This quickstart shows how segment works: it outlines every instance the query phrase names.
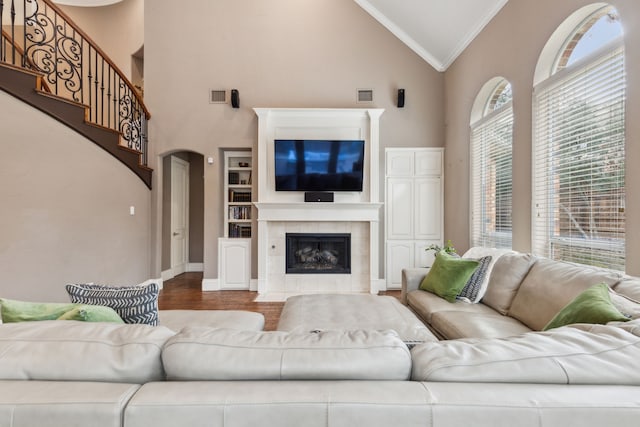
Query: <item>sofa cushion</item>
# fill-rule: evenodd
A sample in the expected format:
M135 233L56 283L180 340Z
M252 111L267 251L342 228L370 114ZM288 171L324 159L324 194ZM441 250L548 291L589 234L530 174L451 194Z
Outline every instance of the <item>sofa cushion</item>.
M163 350L162 356L168 380L385 380L405 380L409 378L411 367L411 358L408 348L394 331L334 331L299 333L246 331L200 327L186 327L168 341Z
M187 326L206 326L220 328L227 328L259 331L264 328L265 319L263 314L256 312L233 310L159 310L158 314L159 324L177 332Z
M490 256L491 258L486 267L486 271L475 295L474 298L471 298L471 302L476 303L481 301L488 287L493 269L497 261L504 255L513 252L511 249L504 249L480 247L472 247L463 254L462 258L475 259L479 259Z
M620 294L609 288L609 293L612 303L616 308L619 311L626 317L631 320L640 319L640 302L622 294Z
M442 251L436 254L434 262L420 285L420 289L426 291L431 292L441 297L450 302L455 301L456 297L466 284L479 265L478 260L464 259L449 255Z
M588 288L598 283L605 283L610 286L618 282L621 278L620 274L610 271L602 270L574 264L546 259L539 259L531 268L520 286L509 311L509 315L516 318L534 330L540 330L566 305L579 294Z
M3 298L0 298L0 303L2 319L3 323L7 323L29 321L55 320L69 311L75 308L78 304L66 303L46 303L22 301Z
M609 286L603 283L592 286L584 291L575 298L568 304L545 326L543 330L547 330L575 323L605 324L614 321L628 321L629 319L620 312L611 301Z
M613 285L612 289L617 293L625 296L635 301L640 301L640 278L632 277L626 277L616 284Z
M511 306L513 300L524 278L528 273L536 259L533 255L522 253L507 253L500 257L494 265L486 292L482 300L483 303L491 307L503 315L507 314Z
M486 310L478 310L477 312L465 311L440 311L432 315L430 324L433 330L442 337L447 340L466 338L497 338L506 337L518 335L532 330L515 319L507 316L501 315L495 311L491 313ZM475 307L483 307L476 304Z
M432 293L418 290L407 293L407 302L409 307L421 318L427 323L431 323L433 314L440 311L446 311L453 310L477 312L483 305L472 304L461 301L449 302Z
M428 381L534 383L640 385L640 370L632 368L640 358L640 338L619 327L603 325L589 325L588 330L568 326L545 332L532 332L502 339L477 339L442 341L435 343L424 343L412 349L413 367L412 380Z
M165 379L161 359L161 350L163 345L174 333L167 328L142 325L131 325L107 323L91 323L71 321L43 321L4 324L0 326L0 380L92 381L140 383Z
M123 320L125 323L158 325L158 306L157 302L159 291L159 286L155 283L151 283L147 285L117 287L89 284L70 284L65 287L73 303L77 303L106 306L113 308Z

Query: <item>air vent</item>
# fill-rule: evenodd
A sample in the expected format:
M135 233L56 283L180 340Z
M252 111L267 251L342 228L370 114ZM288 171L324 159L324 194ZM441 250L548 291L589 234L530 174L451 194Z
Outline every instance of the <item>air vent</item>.
M210 97L209 102L212 103L226 103L226 91L224 90L211 90L210 93Z
M371 89L357 89L357 102L360 103L372 103L373 101L373 90Z

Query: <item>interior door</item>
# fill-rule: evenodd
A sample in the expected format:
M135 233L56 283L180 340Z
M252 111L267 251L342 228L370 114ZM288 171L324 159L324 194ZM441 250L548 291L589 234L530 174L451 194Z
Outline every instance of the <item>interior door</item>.
M189 180L189 163L177 157L172 156L171 161L171 269L174 276L183 273L187 270L188 256L188 208L189 202L188 198Z

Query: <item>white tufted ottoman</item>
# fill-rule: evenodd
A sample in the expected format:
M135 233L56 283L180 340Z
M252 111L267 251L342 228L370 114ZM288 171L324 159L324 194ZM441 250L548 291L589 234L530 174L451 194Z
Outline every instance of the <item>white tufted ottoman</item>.
M281 331L300 332L316 330L395 330L403 341L408 344L413 344L428 341L437 341L437 339L425 325L405 306L400 303L396 298L389 296L337 294L314 294L310 295L293 296L287 299L280 318L277 329Z

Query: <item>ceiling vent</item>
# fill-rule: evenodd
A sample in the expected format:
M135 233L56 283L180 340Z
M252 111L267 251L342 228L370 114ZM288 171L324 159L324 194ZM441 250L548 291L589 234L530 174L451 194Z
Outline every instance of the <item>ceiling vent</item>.
M373 103L373 90L371 89L357 89L357 102L360 103Z
M226 91L224 90L210 90L210 92L209 103L216 104L222 103L226 103L227 102L226 97Z

